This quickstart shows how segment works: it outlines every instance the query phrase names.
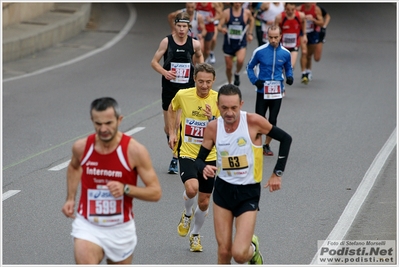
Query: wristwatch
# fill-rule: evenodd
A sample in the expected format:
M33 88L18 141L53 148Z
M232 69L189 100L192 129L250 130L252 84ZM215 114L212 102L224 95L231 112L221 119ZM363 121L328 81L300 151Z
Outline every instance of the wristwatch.
M130 192L130 188L128 184L125 184L124 187L124 194L128 194Z
M279 177L281 177L283 175L283 171L281 170L274 170L275 175Z

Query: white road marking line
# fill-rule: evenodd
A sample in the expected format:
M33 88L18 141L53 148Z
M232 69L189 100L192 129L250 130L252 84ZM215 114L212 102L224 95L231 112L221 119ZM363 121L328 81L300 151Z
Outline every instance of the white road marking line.
M2 197L2 201L3 201L20 192L22 190L10 190L8 191L4 193L3 193Z
M320 248L316 253L311 263L309 264L314 265L318 264L318 258L320 254L321 247L325 246L329 240L340 241L344 239L346 235L357 215L369 192L373 186L375 181L388 158L392 151L396 145L396 140L397 128L395 128L391 135L386 142L373 161L366 173L363 179L359 185L356 191L348 203L346 207L335 226Z
M67 167L70 161L69 159L68 161L64 162L49 169L48 171L59 171ZM145 129L145 127L137 127L129 131L125 132L125 134L130 136L136 133Z
M143 130L144 129L146 128L144 127L137 127L133 129L124 133L127 135L133 135L133 134Z
M68 161L67 161L56 166L48 170L51 171L58 171L62 169L67 167L70 161L69 159Z

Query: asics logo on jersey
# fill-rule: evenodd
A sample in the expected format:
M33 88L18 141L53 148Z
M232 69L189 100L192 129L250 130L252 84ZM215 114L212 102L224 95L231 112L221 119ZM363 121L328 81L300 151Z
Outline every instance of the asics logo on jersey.
M109 198L114 196L109 192L111 191L106 190L108 191L102 191L101 190L97 191L94 195L90 194L90 196L91 196L95 199L100 198L98 197L105 198Z
M191 126L201 126L205 127L207 124L207 122L200 121L190 120L192 121L188 121L185 123Z

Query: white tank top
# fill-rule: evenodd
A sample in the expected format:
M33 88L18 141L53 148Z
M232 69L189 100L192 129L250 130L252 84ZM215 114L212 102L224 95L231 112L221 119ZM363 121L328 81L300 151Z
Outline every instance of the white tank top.
M277 15L284 11L284 2L278 2L278 3L277 7L274 3L275 2L270 2L268 10L262 12L261 15L262 19L268 21L272 21L274 22Z
M278 2L278 3L277 7L274 3L275 2L270 2L268 10L262 12L261 15L262 19L269 22L270 21L275 21L276 16L284 11L284 2ZM261 27L263 34L262 33L262 38L263 42L268 42L268 40L267 31L270 26L271 25L268 25L262 21L261 23Z
M194 12L192 20L190 21L191 27L188 33L189 36L198 40L199 31L198 28L198 19L197 14L198 14L196 10L194 10ZM180 11L185 12L187 12L185 7Z
M257 146L253 144L248 130L247 117L247 112L241 110L240 115L240 120L238 128L233 133L226 133L222 117L218 117L216 139L217 163L217 176L227 182L233 184L243 185L248 184L253 184L261 182L262 178L263 164L263 153L262 146Z

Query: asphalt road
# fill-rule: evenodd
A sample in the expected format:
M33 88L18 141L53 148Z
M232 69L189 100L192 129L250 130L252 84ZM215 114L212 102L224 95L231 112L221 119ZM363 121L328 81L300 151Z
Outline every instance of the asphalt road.
M139 241L133 260L133 264L215 264L217 260L216 245L213 231L212 210L201 232L204 253L190 253L188 239L177 236L176 227L183 207L182 198L183 188L179 176L166 174L172 153L166 144L161 107L161 77L149 65L161 39L170 32L166 19L167 14L184 4L133 4L131 14L126 4L113 4L99 3L93 5L94 26L68 41L30 57L3 65L3 139L2 264L74 264L72 240L70 236L72 220L65 218L61 211L66 195L65 168L55 171L49 170L69 160L73 141L94 131L89 116L89 105L93 99L102 96L111 96L118 100L125 116L121 126L122 132L140 128L133 136L148 148L163 189L163 197L158 203L134 202ZM293 143L284 178L282 190L274 193L263 190L256 229L266 264L310 264L316 252L318 240L327 239L378 153L396 128L397 83L396 68L396 4L322 4L332 16L321 61L313 65L313 80L306 86L300 83L300 67L296 66L294 86L288 87L279 116L278 125L292 135ZM356 220L349 233L350 239L396 239L396 218L391 214L396 211L396 153L392 153L374 187L387 189L387 195L372 189L358 217L364 220ZM87 58L41 73L21 78L16 77L71 60L101 48L120 33L129 21L133 23L121 40ZM254 112L255 92L246 75L241 73L244 110ZM216 88L226 82L220 34L216 51ZM379 216L366 216L381 207L376 206L384 196L394 209L379 210ZM264 159L265 182L276 161L275 156ZM395 231L382 235L378 228L395 226ZM246 63L256 46L255 41L248 46ZM15 195L5 199L3 194L17 190ZM273 141L270 148L277 152L279 143ZM388 218L383 226L377 223L381 217Z

